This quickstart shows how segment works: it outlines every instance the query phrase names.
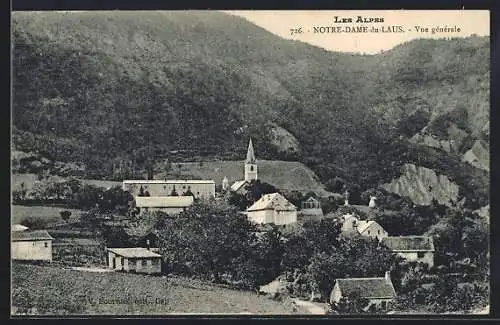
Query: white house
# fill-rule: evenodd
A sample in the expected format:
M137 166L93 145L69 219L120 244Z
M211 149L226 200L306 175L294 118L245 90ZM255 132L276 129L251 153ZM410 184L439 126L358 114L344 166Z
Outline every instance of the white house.
M387 309L389 305L397 296L390 277L390 273L386 272L384 277L364 278L355 278L337 279L334 287L330 295L330 303L334 305L340 301L343 297L347 297L347 298L355 296L361 298L367 299L369 302L365 309L368 310L372 304L380 308Z
M382 241L387 247L410 262L424 263L431 267L434 265L434 251L435 251L432 237L424 236L394 236L390 237L385 237Z
M129 272L139 273L154 274L161 273L161 255L152 251L152 250L145 248L135 247L133 248L107 248L108 256L108 267L114 270Z
M356 229L357 224L359 221L358 217L354 214L350 213L352 214L346 214L341 217L342 224L341 231L344 232L348 232L355 231Z
M194 199L193 196L156 196L144 197L136 196L135 199L135 206L140 209L140 213L151 211L162 211L168 214L175 214L179 213L183 211L194 203Z
M295 223L297 222L297 208L279 193L265 194L262 197L246 210L247 217L252 221L259 224L266 224L273 223L277 225L285 225Z
M52 261L52 243L53 237L45 230L27 230L23 231L15 231L11 232L11 257L13 260L34 261Z
M384 238L388 236L388 234L383 227L376 222L374 221L364 221L362 220L357 223L357 230L359 234L363 236L368 237L379 240L380 241Z
M379 224L375 221L372 220L368 221L364 220L360 220L355 214L347 214L343 216L342 226L341 228L342 232L356 232L363 236L372 238L380 241L384 238L388 236L388 232Z

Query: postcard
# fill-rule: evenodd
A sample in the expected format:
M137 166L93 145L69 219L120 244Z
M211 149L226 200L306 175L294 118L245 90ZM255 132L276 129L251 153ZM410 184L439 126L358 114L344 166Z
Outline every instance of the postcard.
M222 315L245 317L281 316L489 314L490 298L489 210L490 12L485 10L415 10L227 11L196 10L176 11L116 11L20 11L12 13L11 280L11 317L125 316Z

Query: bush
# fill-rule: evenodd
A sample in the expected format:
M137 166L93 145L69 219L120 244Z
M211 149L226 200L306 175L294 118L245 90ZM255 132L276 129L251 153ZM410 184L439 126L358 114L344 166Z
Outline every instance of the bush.
M40 218L31 216L23 219L20 224L29 228L33 230L38 229L44 229L46 228L48 224L47 220Z
M70 212L72 211L70 211L65 210L60 212L60 215L64 222L65 220L65 222L69 221L70 218L72 213Z

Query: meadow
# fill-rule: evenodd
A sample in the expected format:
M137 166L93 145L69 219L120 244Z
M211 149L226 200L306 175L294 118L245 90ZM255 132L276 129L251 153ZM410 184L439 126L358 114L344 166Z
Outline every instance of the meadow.
M291 302L282 303L257 294L253 292L233 290L224 286L181 277L150 276L109 272L98 273L73 270L64 268L18 264L12 264L12 307L19 313L29 310L38 314L68 314L131 315L135 314L154 315L193 313L260 314L293 314Z
M32 217L42 219L47 222L48 225L54 225L63 223L65 222L61 219L60 212L63 211L71 211L71 216L69 222L76 221L81 210L74 209L70 209L58 207L42 206L33 206L11 205L11 224L18 224L22 222L25 218Z

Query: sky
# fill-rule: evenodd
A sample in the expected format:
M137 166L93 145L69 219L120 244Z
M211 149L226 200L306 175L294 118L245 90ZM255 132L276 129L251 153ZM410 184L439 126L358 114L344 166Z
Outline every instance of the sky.
M430 38L465 37L475 34L482 36L490 36L490 13L486 10L380 10L353 10L331 11L327 10L305 11L253 11L225 11L224 12L243 17L255 24L283 38L301 41L332 51L349 52L372 54L388 50L401 43L418 38ZM314 32L314 28L328 27L343 26L341 32L327 33ZM355 23L358 16L383 19L383 22L363 23ZM348 30L357 27L367 26L369 33L353 33ZM352 23L335 23L335 16L353 19ZM392 28L403 28L403 33L386 32ZM291 34L291 29L302 27L302 33ZM452 31L442 30L446 27ZM370 28L377 28L378 32ZM418 32L416 27L421 27ZM433 34L433 29L438 31ZM385 27L382 33L381 27Z

